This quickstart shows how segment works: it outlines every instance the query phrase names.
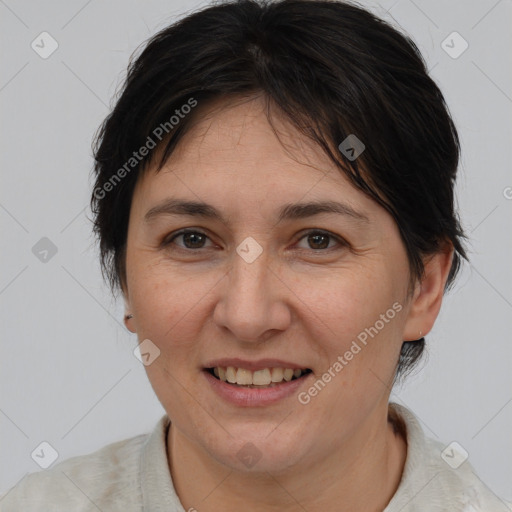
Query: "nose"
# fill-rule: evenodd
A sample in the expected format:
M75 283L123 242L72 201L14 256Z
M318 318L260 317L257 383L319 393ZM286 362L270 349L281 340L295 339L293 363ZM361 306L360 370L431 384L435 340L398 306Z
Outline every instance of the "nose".
M233 263L221 286L220 296L214 311L214 321L219 327L229 329L235 339L240 342L251 343L263 341L287 329L291 320L291 315L287 299L292 292L287 287L275 269L271 268L269 259L264 252L254 261L250 264L236 253L233 256Z

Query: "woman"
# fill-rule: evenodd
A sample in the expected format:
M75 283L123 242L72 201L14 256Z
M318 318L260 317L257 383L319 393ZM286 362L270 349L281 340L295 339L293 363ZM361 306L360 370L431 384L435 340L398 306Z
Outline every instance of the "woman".
M105 274L114 290L121 289L126 307L125 326L139 337L141 357L152 386L166 412L152 433L112 444L94 453L64 461L48 471L26 477L1 500L2 510L43 510L310 511L507 511L508 506L484 487L458 446L446 447L425 437L413 413L389 401L391 386L417 363L441 306L443 294L454 280L464 254L463 234L454 209L454 186L459 154L459 139L439 89L429 77L415 44L367 11L347 3L291 0L271 3L240 1L203 9L156 35L130 67L122 94L98 135L92 204Z

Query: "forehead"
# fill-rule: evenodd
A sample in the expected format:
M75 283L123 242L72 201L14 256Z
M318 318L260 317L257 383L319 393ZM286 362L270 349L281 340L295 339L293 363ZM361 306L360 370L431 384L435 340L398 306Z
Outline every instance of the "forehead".
M279 186L280 182L292 187L296 185L305 193L317 184L321 187L343 186L355 189L348 179L317 143L300 132L275 108L268 111L265 99L261 95L249 98L220 98L196 108L187 131L180 140L162 169L156 172L156 165L150 166L146 174L153 178L160 174L170 173L191 180L197 179L211 183L217 180L234 180L239 187L255 185Z
M331 163L319 146L299 131L275 108L267 107L266 101L261 95L250 98L229 99L222 98L196 111L190 128L181 140L171 158L171 162L184 159L207 165L211 161L236 161L240 168L242 161L251 164L278 162L285 163L293 170L300 164L318 167L319 172L328 172L332 167ZM255 166L254 171L258 170Z
M372 208L379 206L356 188L317 143L307 137L298 130L277 111L270 110L271 123L267 115L267 106L264 98L258 96L251 98L241 98L234 101L223 98L207 105L196 107L191 124L162 168L157 171L156 165L147 169L138 185L139 192L143 192L146 203L156 203L170 194L228 207L261 210L265 204L290 203L301 200L314 201L335 201L342 197L345 203Z

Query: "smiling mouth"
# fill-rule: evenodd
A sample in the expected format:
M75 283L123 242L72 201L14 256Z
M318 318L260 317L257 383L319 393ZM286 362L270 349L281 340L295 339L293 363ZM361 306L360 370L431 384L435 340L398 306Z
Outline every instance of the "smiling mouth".
M230 367L220 367L206 368L205 370L217 379L231 385L246 388L268 388L277 386L287 382L299 379L311 373L311 369L270 368L253 371L247 369L228 366Z

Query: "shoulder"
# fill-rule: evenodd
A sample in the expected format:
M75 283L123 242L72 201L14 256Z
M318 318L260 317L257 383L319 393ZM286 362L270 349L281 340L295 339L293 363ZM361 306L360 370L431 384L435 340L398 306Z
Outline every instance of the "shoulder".
M385 511L406 510L412 512L428 510L433 512L449 510L455 512L512 512L512 506L493 493L478 476L468 459L468 454L462 446L455 442L446 445L438 441L426 437L416 416L407 408L394 404L389 404L405 423L408 448L406 463L398 490Z
M468 459L468 454L462 446L455 442L445 445L432 439L426 438L424 453L427 464L427 473L432 480L431 490L427 495L445 497L450 496L454 506L458 506L461 512L511 512L510 504L499 498L480 478Z
M140 460L143 447L151 434L145 434L110 444L90 454L70 458L49 469L27 475L16 485L0 497L0 512L24 511L29 512L56 512L72 510L78 512L104 510L117 511L140 510L133 506L141 502L140 477Z

